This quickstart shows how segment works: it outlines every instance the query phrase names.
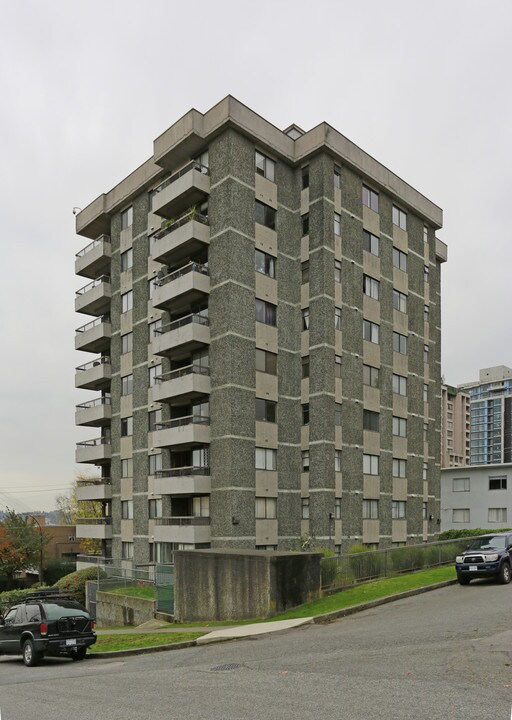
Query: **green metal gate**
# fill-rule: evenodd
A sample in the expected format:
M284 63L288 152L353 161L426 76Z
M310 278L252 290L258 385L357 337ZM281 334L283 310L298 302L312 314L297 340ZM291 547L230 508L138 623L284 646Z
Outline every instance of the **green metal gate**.
M173 614L174 610L174 565L155 565L155 587L156 611L168 614Z

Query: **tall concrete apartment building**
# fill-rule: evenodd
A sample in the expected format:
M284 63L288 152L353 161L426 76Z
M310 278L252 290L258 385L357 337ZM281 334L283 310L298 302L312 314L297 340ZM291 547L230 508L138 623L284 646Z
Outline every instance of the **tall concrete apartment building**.
M154 141L153 156L110 191L101 195L77 215L77 233L92 241L76 255L76 272L90 281L76 293L76 310L93 317L76 332L76 348L94 357L76 370L76 385L97 394L77 407L77 424L97 427L96 438L77 444L77 462L99 466L102 478L79 487L79 497L103 502L104 517L78 523L77 535L102 539L104 555L139 564L171 561L176 549L209 547L279 549L328 546L342 550L357 541L380 546L425 540L438 530L440 487L440 266L446 259L446 246L434 236L443 219L439 208L324 122L306 133L295 125L282 131L230 96L203 114L192 109Z
M470 395L457 388L443 384L441 388L441 467L463 467L470 464Z
M512 369L505 366L496 366L479 370L479 381L459 385L458 389L470 395L470 465L477 465L512 463Z

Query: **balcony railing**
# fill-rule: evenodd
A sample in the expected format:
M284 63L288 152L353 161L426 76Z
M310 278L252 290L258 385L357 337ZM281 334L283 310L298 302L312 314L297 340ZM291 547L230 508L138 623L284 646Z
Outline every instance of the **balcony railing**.
M186 275L191 272L194 272L205 275L209 275L208 265L196 263L195 262L191 262L176 271L157 279L157 284L164 285Z
M196 323L205 326L209 326L209 321L208 317L203 315L197 314L190 314L172 322L159 328L154 330L155 335L160 334L164 334L171 331L175 330L192 323Z
M81 327L76 329L76 333L82 333L94 328L104 323L110 323L110 315L105 315L100 317L99 317L92 321Z
M113 558L99 555L91 554L90 555L84 554L79 554L76 559L77 563L87 563L93 565L97 565L101 566L106 565L111 565L113 562Z
M190 415L155 424L155 428L158 430L180 427L192 424L196 424L209 425L210 421L210 418L205 416L198 416Z
M99 517L97 518L78 518L75 523L77 525L91 525L110 526L112 523L112 517Z
M162 383L170 380L177 379L184 377L190 374L197 374L205 376L210 376L210 370L208 367L204 367L196 365L189 365L184 367L165 373L156 377L155 380L158 383Z
M110 243L110 237L107 235L103 235L93 241L77 253L76 254L77 258L85 256L89 252L99 245L103 242Z
M104 396L103 397L99 397L87 402L76 405L76 409L85 409L102 406L103 405L111 405L111 396Z
M155 519L155 524L162 526L189 526L193 525L200 526L205 526L210 525L210 517L190 516L175 516L171 517L163 517Z
M101 438L96 438L89 440L77 442L77 447L94 447L106 445L110 445L111 443L110 439L99 437Z
M78 296L82 295L96 287L103 284L110 284L111 280L110 276L106 275L102 275L85 286L76 291L76 295Z
M77 372L82 371L87 371L95 367L105 364L110 365L111 361L110 357L104 356L97 359L84 364L75 368Z
M170 224L154 233L151 237L157 240L159 240L193 220L202 224L208 225L208 215L203 215L194 210L185 214Z
M102 477L100 478L84 478L77 480L77 487L95 486L102 485L111 485L111 477Z
M203 174L209 175L209 170L208 166L206 166L196 161L191 161L191 162L162 182L160 185L155 188L152 194L156 194L160 192L167 187L189 172L193 170L197 170Z
M159 470L155 472L155 477L159 478L188 476L195 475L201 475L210 476L210 466L184 466L181 467Z

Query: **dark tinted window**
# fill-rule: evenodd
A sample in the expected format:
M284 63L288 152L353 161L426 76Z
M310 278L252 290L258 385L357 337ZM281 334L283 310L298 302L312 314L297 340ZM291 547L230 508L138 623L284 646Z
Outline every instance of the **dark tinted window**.
M35 605L27 604L26 606L27 622L41 622L41 613L39 605Z
M55 620L64 617L80 615L88 616L88 612L79 603L71 601L64 601L57 603L51 603L45 604L45 611L48 620Z

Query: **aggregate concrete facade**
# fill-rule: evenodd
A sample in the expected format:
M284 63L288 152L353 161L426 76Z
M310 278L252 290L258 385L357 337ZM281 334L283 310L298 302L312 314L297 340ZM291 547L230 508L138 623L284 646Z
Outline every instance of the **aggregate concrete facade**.
M105 503L105 522L112 525L112 548L106 539L104 551L129 565L171 561L174 550L204 547L289 550L327 546L341 550L356 542L385 545L431 538L439 530L440 422L440 264L446 260L446 246L434 236L442 221L441 210L325 123L293 140L230 96L203 115L192 110L155 141L153 158L77 216L77 233L93 239L102 234L110 236L111 342L100 354L110 359L112 421L101 433L111 445L112 462L101 464L102 475L112 488L112 503ZM209 275L209 291L190 290L183 279L181 295L155 306L152 297L155 282L166 284L200 271ZM178 380L194 372L209 374L210 393L187 392ZM157 403L153 392L172 373L179 388ZM256 350L265 351L278 369L257 370ZM363 229L378 238L379 254L363 250ZM379 343L363 339L363 320L378 326ZM263 252L274 270L255 271L255 251ZM377 472L363 474L363 455L379 458ZM378 195L378 212L363 203L363 187ZM377 413L378 430L363 427L364 410ZM266 402L271 419L256 419L256 398ZM393 435L393 417L406 420L406 436ZM394 352L394 332L406 338L407 353ZM373 386L364 383L366 364L380 373ZM362 290L369 277L379 285L372 298ZM394 375L405 380L406 394L393 392ZM406 216L406 230L393 222L396 207ZM76 264L81 275L87 271L86 247ZM164 477L169 491L158 496L153 488ZM265 158L271 170L256 169L256 153ZM395 252L405 255L407 267L396 267ZM265 321L255 320L255 304L260 302ZM406 308L397 309L396 292L405 296ZM156 427L150 430L149 421L155 411L159 414ZM396 460L404 460L398 476L393 476ZM165 237L170 249L158 256ZM125 346L128 333L133 333L130 351ZM130 431L120 435L130 417ZM132 374L133 387L123 389ZM200 478L202 492L194 491Z

